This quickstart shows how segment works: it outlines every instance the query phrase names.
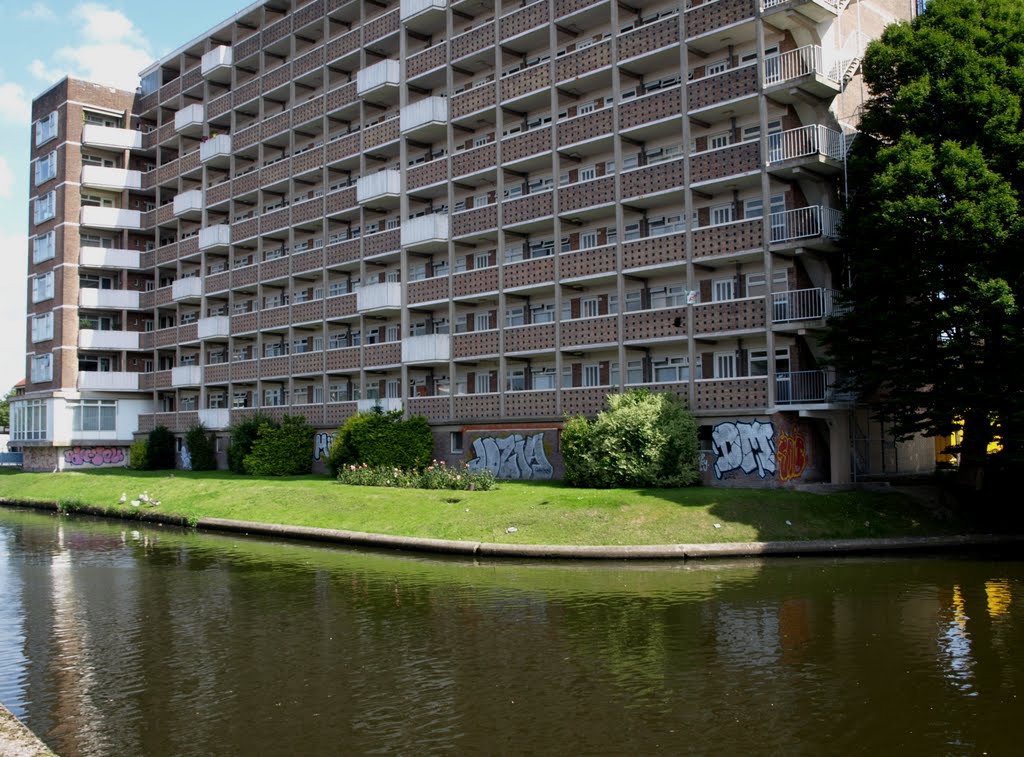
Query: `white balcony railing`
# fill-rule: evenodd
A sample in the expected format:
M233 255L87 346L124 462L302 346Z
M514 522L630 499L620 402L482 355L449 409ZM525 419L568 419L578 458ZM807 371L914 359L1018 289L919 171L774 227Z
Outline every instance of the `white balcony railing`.
M233 62L233 49L229 46L220 45L214 48L203 55L201 61L201 72L202 76L206 77L213 73L218 69L229 69Z
M390 310L401 309L401 284L397 282L386 282L384 283L371 284L360 287L356 290L357 296L357 310L361 312L377 310Z
M401 398L382 398L378 399L357 400L357 412L368 412L378 407L384 412L390 412L403 409L403 402Z
M142 148L142 131L113 127L108 127L91 124L84 124L82 131L82 141L83 145L119 150L132 149L138 150Z
M231 153L231 135L219 134L208 139L200 144L200 161L205 162L217 159L224 159L230 157Z
M400 21L405 22L422 14L433 12L444 11L448 5L448 0L401 0L400 7Z
M173 367L171 373L171 383L173 387L194 386L198 386L202 384L202 367L195 365Z
M139 387L139 373L118 371L79 371L77 381L77 389L82 390L111 391L137 391Z
M109 229L122 229L137 230L141 229L141 216L140 211L117 208L86 206L81 208L80 222L82 226Z
M224 338L230 336L230 316L213 316L199 319L197 327L198 339Z
M226 408L205 408L198 411L199 420L208 430L220 430L228 428L230 424L230 411Z
M398 87L400 83L400 61L387 59L380 61L357 72L357 93L360 97L379 88L386 87Z
M191 276L175 280L172 284L172 300L179 301L189 299L195 299L201 297L203 293L203 279L198 276Z
M823 237L831 239L838 239L842 212L837 209L820 206L811 206L772 214L770 218L771 240L773 244L796 240Z
M845 4L846 0L814 0L812 1L823 6L835 12L839 11L841 5ZM768 10L777 6L793 2L790 0L761 0L761 10Z
M431 96L403 107L400 112L400 132L405 133L433 125L445 125L448 120L448 102L446 98L437 96Z
M85 308L118 310L123 309L138 310L140 298L138 291L117 289L80 288L79 293L79 306Z
M192 189L180 193L174 197L173 204L173 212L175 216L180 216L192 212L200 212L203 207L203 198L202 191L197 189Z
M86 246L80 248L80 265L94 268L139 269L141 265L140 255L138 251L123 249Z
M772 316L772 323L787 323L796 321L817 320L827 318L833 314L834 310L835 291L827 288L808 288L810 289L793 290L773 293L772 298L773 303Z
M200 250L205 250L217 247L221 247L229 245L231 241L231 229L229 225L225 224L217 224L212 226L200 228L198 238L198 246Z
M82 167L81 180L83 186L120 191L127 189L141 189L141 172L136 170L86 165Z
M820 369L816 370L776 373L776 404L783 405L826 403L837 399L832 385L834 380L831 371Z
M819 156L842 162L846 154L846 136L841 132L819 124L813 124L774 134L768 135L769 164L782 162L804 157Z
M770 87L811 75L817 75L830 80L837 84L841 83L841 79L836 77L835 73L825 66L823 60L822 48L817 45L807 45L793 50L765 56L764 61L764 87Z
M201 130L205 122L205 113L203 104L193 103L180 110L175 113L174 122L176 132L187 131L196 131Z
M404 220L401 225L400 240L402 246L407 247L431 243L445 243L450 237L449 217L445 214L432 214Z
M131 331L79 329L78 348L85 349L116 350L139 350L139 333Z
M447 334L430 334L408 337L402 340L402 363L446 362L450 359L451 351L451 337Z
M388 169L366 176L361 177L357 180L356 193L357 202L363 204L386 197L398 197L401 192L401 172L393 169Z

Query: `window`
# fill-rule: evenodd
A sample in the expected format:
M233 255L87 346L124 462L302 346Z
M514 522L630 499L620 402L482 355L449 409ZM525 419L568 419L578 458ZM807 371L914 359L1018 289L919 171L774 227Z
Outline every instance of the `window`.
M116 401L110 400L82 400L74 403L68 403L72 412L72 431L83 432L116 431Z
M53 339L53 312L34 316L32 320L32 343Z
M481 331L489 330L491 327L490 313L478 313L474 315L474 330Z
M45 354L34 356L31 362L31 381L34 383L52 381L52 356L49 352Z
M676 357L668 357L652 361L654 381L661 382L671 382L688 381L690 377L689 362L688 356L680 356Z
M35 144L37 147L55 138L58 130L57 120L58 112L54 111L35 123Z
M234 392L232 398L232 408L244 408L249 406L249 396L247 392Z
M521 391L525 390L525 369L521 368L512 369L507 372L506 391Z
M38 236L33 239L33 263L39 263L54 258L55 254L55 232L51 230L44 235Z
M554 321L554 303L535 305L530 307L531 319L531 323L537 324L542 323L550 323Z
M525 308L521 306L520 307L506 308L506 327L522 326L525 322L524 317Z
M34 182L37 187L56 176L56 161L57 155L56 151L51 151L48 155L35 161Z
M287 391L279 388L269 389L264 391L264 406L267 407L280 406L287 403Z
M219 393L212 393L208 395L207 402L207 407L211 409L216 409L225 408L227 405L227 397L226 393L221 392Z
M762 296L767 293L767 278L765 273L750 273L746 275L746 293L748 297ZM773 291L779 292L788 290L788 270L784 268L774 270L772 275Z
M596 179L596 168L592 166L579 169L578 176L578 181L590 181Z
M82 247L98 247L108 249L113 249L115 246L115 240L111 237L103 237L95 235L85 234L81 234L80 239Z
M728 70L728 60L723 59L705 65L705 75L710 76L722 73Z
M474 269L486 268L490 266L490 252L482 252L474 254Z
M728 223L734 220L734 205L730 204L712 207L710 213L710 221L711 225L718 225Z
M591 387L600 386L600 370L598 364L587 364L583 366L583 387Z
M639 384L643 383L643 362L640 360L627 361L626 382L628 384Z
M595 317L599 315L599 300L595 296L590 298L583 298L581 301L581 317L586 318Z
M44 274L34 277L32 282L33 298L33 303L37 303L54 297L54 272L51 271Z
M725 132L723 133L715 134L708 137L708 149L712 150L725 147L731 144L731 132Z
M112 198L107 196L101 195L83 193L81 196L81 204L84 208L85 206L94 207L105 207L110 208L114 207L114 202Z
M766 349L758 349L756 350L750 350L748 359L749 369L749 375L754 376L768 376L768 353ZM776 351L776 363L775 368L776 372L789 373L789 353L788 348L778 348Z
M595 231L589 231L580 233L580 249L586 249L593 248L598 246L598 233Z
M35 224L40 224L55 217L56 197L56 192L52 190L44 195L38 197L34 200L33 207L33 220Z
M735 278L728 278L726 279L718 279L713 281L712 301L717 302L731 300L735 298Z
M478 373L475 377L475 393L490 393L491 389L491 379L489 373Z
M714 378L732 378L736 376L736 357L735 352L718 352L714 353Z
M556 388L556 374L554 368L533 368L531 371L531 385L534 390L548 390Z
M463 444L463 434L459 431L452 431L450 434L450 451L453 453L461 453L464 451Z

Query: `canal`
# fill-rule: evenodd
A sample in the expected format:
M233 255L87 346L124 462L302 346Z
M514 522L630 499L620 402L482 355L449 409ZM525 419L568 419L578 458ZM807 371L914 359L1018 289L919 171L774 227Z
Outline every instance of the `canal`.
M114 756L372 754L883 753L971 754L1016 752L1024 670L1024 561L970 557L862 558L647 564L472 561L254 539L0 508L0 700L63 757Z

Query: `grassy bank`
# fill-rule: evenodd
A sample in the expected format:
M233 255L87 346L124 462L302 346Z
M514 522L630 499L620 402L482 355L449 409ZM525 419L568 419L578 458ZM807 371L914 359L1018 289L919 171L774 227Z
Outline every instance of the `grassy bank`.
M129 516L148 509L193 520L212 517L421 537L509 543L619 545L935 535L962 532L965 524L943 518L899 493L849 492L824 495L774 490L701 488L654 490L578 490L553 482L503 482L492 492L427 491L343 486L321 475L279 479L241 477L230 473L98 471L83 473L26 473L0 470L0 497L17 501L58 501L71 506L90 505ZM144 491L161 503L155 507L135 507L117 502L124 492L130 501Z

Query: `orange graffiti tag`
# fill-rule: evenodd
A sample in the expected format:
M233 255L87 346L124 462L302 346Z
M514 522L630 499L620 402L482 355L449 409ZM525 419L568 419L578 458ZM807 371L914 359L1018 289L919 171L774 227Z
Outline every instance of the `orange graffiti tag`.
M778 437L776 457L777 457L779 479L783 481L792 480L800 477L804 471L807 463L805 439L801 433L795 433L791 436L782 431Z

